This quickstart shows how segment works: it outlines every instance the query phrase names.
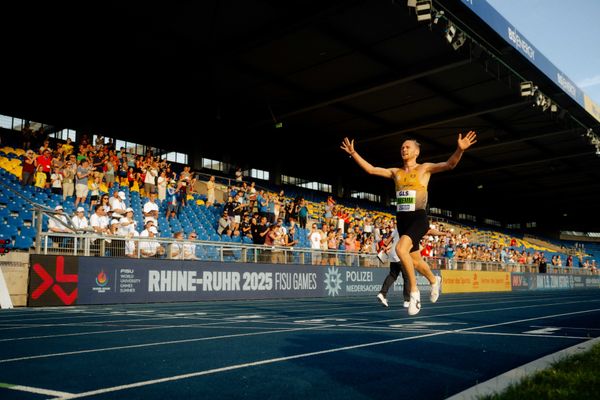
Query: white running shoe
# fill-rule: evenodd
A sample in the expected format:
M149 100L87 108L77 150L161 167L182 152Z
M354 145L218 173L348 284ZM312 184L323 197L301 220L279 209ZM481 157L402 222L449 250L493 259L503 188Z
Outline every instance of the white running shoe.
M439 298L440 292L441 283L442 279L441 276L435 276L435 283L431 285L430 301L433 303L437 302L438 298Z
M381 304L385 307L387 307L389 306L387 300L383 294L381 293L380 292L377 296L377 298Z
M404 308L408 308L410 303L409 301L404 301L403 306Z
M412 316L418 314L421 308L420 296L420 292L416 291L418 292L411 292L410 295L410 299L408 309L408 314Z

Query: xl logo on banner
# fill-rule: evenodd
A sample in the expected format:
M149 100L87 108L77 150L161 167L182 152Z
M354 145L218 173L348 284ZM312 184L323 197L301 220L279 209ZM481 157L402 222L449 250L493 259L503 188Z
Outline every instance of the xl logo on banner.
M55 260L55 267L51 266L45 267L39 263L33 264L33 270L41 279L41 284L31 292L31 299L36 300L40 298L44 293L50 289L64 305L69 305L73 304L77 297L77 287L69 293L60 285L66 283L78 283L78 274L65 274L65 261L63 256L57 256Z

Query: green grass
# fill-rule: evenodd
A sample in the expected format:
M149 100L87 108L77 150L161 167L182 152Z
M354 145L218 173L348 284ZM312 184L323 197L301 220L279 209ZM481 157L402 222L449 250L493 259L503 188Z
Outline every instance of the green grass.
M482 400L517 400L533 399L537 400L544 399L572 399L577 400L600 399L600 345L595 345L591 350L562 360L553 364L550 368L539 372L510 387L501 393L488 396L478 397Z

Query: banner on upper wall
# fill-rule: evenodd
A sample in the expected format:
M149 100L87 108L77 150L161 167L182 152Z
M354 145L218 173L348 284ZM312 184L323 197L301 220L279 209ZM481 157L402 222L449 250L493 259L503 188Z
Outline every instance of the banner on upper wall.
M520 32L492 6L484 0L462 0L463 4L470 9L508 43L519 52L567 94L579 104L591 115L600 122L600 106L590 98L564 73L560 70L547 58Z
M492 292L511 291L511 286L510 273L506 272L470 271L442 270L441 273L443 279L442 284L442 293L459 293L482 292Z

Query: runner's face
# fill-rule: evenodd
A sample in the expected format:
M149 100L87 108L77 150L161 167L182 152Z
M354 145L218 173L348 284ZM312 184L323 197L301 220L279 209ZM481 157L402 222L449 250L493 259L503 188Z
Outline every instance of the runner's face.
M411 140L406 140L403 144L401 148L401 155L403 160L405 160L418 157L419 151L418 147L415 142Z

